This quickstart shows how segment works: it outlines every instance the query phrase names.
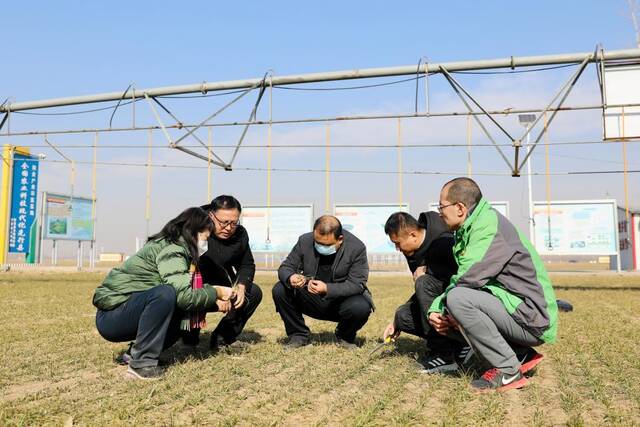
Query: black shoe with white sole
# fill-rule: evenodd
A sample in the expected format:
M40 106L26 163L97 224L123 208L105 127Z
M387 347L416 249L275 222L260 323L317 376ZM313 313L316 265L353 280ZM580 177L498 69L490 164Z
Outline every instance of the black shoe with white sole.
M310 344L310 339L307 337L303 337L295 335L290 337L287 343L283 344L284 349L289 350L295 349L306 346Z
M436 373L451 373L456 372L460 369L453 354L449 353L442 353L432 352L417 360L421 373L433 374Z
M154 366L135 368L129 365L127 370L127 374L131 377L138 379L146 380L150 380L157 379L163 376L164 372L164 369L158 366Z
M459 366L459 367L464 368L468 367L471 363L474 355L474 351L472 347L468 345L465 345L455 352L455 360Z
M354 342L350 342L346 340L336 336L336 346L348 350L354 350L358 349L358 347Z

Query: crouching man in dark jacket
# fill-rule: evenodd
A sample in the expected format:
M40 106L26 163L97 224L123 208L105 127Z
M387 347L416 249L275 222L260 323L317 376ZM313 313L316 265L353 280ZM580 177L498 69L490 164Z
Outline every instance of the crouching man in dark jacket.
M292 348L304 346L310 343L310 331L303 320L303 314L317 319L338 322L335 332L337 344L342 347L351 349L356 347L355 342L356 333L366 323L373 308L372 296L366 286L369 271L365 245L356 237L343 229L338 219L332 216L326 215L317 219L314 225L313 232L302 235L278 270L279 282L275 284L272 292L276 308L284 323L289 340L285 347Z
M220 305L217 310L226 314L211 334L210 349L215 352L228 346L241 348L247 344L236 340L244 327L257 308L262 299L262 292L259 286L253 283L255 271L255 265L249 242L249 237L245 228L240 224L241 204L235 197L227 195L217 196L210 204L201 207L209 214L215 226L214 230L209 237L207 250L200 258L200 267L204 282L222 286L235 287L237 296L234 300Z
M420 371L424 373L444 373L456 371L467 363L472 353L471 347L461 345L451 338L439 334L431 326L428 319L428 310L436 297L440 296L449 283L451 276L457 272L457 266L453 253L454 238L437 212L422 212L417 220L407 212L396 212L389 217L385 225L385 232L396 247L405 256L415 284L415 292L408 301L397 309L393 321L386 327L382 338L390 337L395 339L402 331L425 339L430 351L418 360Z

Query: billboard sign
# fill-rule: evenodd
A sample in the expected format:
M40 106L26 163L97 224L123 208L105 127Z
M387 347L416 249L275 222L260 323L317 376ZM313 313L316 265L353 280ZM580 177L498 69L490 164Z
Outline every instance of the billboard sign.
M313 218L313 205L289 205L285 206L250 206L242 208L241 224L247 229L251 250L257 252L274 252L289 253L298 240L299 236L312 230Z
M372 254L376 253L383 254L396 252L395 246L384 232L384 226L389 216L393 213L400 211L408 212L409 207L406 203L400 206L397 204L370 204L340 205L336 204L334 207L334 215L341 221L343 228L356 236L366 245L367 253Z
M37 158L15 152L13 158L12 195L10 216L9 223L9 236L8 253L30 253L32 248L30 247L36 232L37 193L39 166Z
M92 218L92 199L80 197L48 193L44 193L43 198L44 202L43 239L58 240L92 241L94 234Z
M604 101L607 107L603 108L604 130L604 140L630 138L640 138L640 106L628 104L640 104L640 65L634 64L632 65L622 65L608 66L604 68ZM616 107L613 105L621 105Z
M566 201L534 202L535 239L536 248L541 255L618 255L616 208L616 200L587 200L585 201Z

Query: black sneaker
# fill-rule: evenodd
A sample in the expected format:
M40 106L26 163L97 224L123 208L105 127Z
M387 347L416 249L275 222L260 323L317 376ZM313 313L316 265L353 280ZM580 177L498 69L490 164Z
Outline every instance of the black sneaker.
M162 377L164 373L164 369L158 366L153 366L137 368L134 368L130 365L127 370L127 374L131 377L136 379L147 380L152 380L157 379Z
M210 351L214 353L214 354L219 352L220 350L226 346L226 343L222 337L216 334L211 334L210 345L209 344Z
M498 369L496 368L491 368L484 373L481 377L471 382L471 386L478 392L503 391L522 388L528 384L527 378L523 376L521 372L519 371L511 375L507 375Z
M359 347L353 342L350 342L344 339L337 336L336 337L336 346L348 350L355 350Z
M116 357L115 361L120 365L128 365L132 359L131 350L132 346L135 343L131 342L127 350L118 356Z
M470 365L472 360L475 353L472 347L468 345L465 345L455 352L455 360L459 367L464 368Z
M243 341L237 340L232 343L226 345L226 349L231 352L240 352L248 350L251 346L250 343Z
M235 354L243 352L249 350L250 344L246 342L237 340L232 343L226 343L223 339L218 339L216 345L211 347L211 351L215 354L216 353L221 352L229 354Z
M564 312L569 312L573 311L573 305L569 302L565 300L558 299L556 300L557 306L559 311Z
M456 372L460 369L453 354L447 353L430 352L421 358L417 360L419 367L421 373L431 374L438 373L451 373Z
M298 348L303 347L310 344L310 342L309 338L305 337L297 336L293 335L295 336L290 337L288 342L284 344L283 345L284 348L289 350Z
M182 342L185 346L196 347L199 345L200 337L200 329L196 328L189 331L183 331L181 337Z

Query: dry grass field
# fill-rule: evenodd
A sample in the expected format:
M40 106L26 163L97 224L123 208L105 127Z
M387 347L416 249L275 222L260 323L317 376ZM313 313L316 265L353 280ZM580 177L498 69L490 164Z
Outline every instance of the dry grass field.
M571 301L576 309L571 313L562 313L558 344L541 348L546 357L527 388L500 394L475 395L468 386L469 376L429 376L416 372L411 358L423 350L423 344L413 337L401 335L396 352L386 352L372 358L367 357L397 306L412 293L409 275L372 275L370 285L378 308L360 334L362 347L352 352L335 347L331 342L334 324L310 319L314 345L294 351L283 352L280 344L284 331L269 294L274 277L273 273L256 277L266 296L241 339L253 343L245 353L211 355L206 352L209 334L219 315L208 315L209 326L196 352L176 345L161 358L169 365L167 375L159 381L144 382L125 379L125 369L112 361L127 345L105 342L95 331L91 295L103 274L0 273L0 425L318 425L640 425L640 275L574 274L553 275L558 297Z

